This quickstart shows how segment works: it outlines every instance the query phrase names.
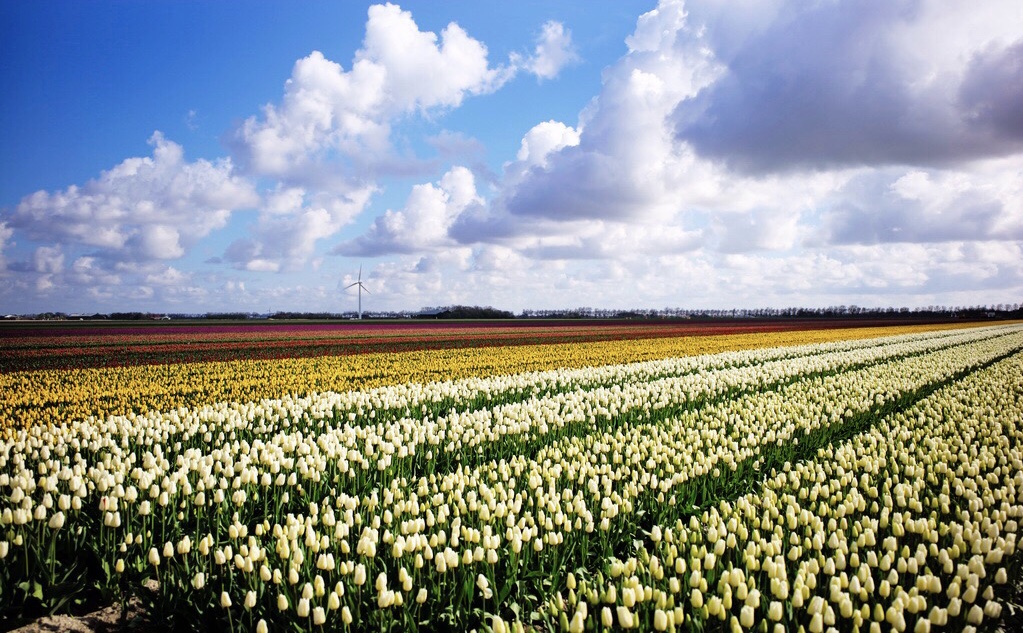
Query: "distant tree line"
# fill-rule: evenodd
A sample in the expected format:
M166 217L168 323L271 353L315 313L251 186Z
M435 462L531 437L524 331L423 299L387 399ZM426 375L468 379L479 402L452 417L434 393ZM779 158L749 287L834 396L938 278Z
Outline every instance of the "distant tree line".
M803 307L731 309L692 309L668 307L659 309L614 309L583 307L568 309L527 309L518 314L488 306L466 306L460 305L423 308L417 311L367 311L362 314L364 319L644 319L843 319L858 318L869 319L934 320L1023 319L1023 303L1000 303L995 305L902 307L867 308L854 305L842 305L814 308ZM277 311L272 313L218 312L195 314L175 313L123 312L84 314L70 314L62 312L48 312L32 315L6 315L4 319L149 321L174 319L207 320L350 320L358 318L357 312L330 313L326 312Z
M1007 304L1002 303L993 305L957 306L931 306L914 308L902 307L867 308L854 305L844 305L814 308L795 307L781 308L690 309L680 308L646 309L607 309L584 307L572 309L559 309L523 310L520 317L538 319L552 318L613 319L726 319L843 318L906 318L932 319L1023 318L1023 303Z
M512 312L491 307L469 306L456 305L456 306L437 308L425 308L416 315L419 318L448 319L512 319L516 317Z

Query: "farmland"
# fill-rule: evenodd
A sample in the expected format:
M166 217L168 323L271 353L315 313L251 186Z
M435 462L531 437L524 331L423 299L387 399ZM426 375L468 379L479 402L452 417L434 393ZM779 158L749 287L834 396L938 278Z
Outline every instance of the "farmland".
M70 419L201 406L223 401L256 401L273 395L363 389L407 382L418 383L528 371L613 364L762 347L869 337L952 326L906 325L840 329L848 322L828 321L826 329L806 329L802 322L753 322L695 326L682 323L643 324L603 323L543 328L534 323L509 327L500 322L483 325L286 325L120 326L8 324L0 330L0 430L38 423L59 424ZM407 349L395 353L396 341L404 341ZM277 352L289 345L288 353L273 357L275 343ZM331 349L348 351L333 355L324 352Z
M492 345L466 346L474 332L435 330L439 345L375 350L378 340L415 341L407 332L368 332L360 352L218 362L220 351L194 359L141 352L116 366L97 366L90 355L56 351L75 348L193 346L190 332L162 331L160 343L124 332L83 332L77 343L43 332L37 346L5 341L8 350L51 349L40 360L63 355L70 365L6 370L0 460L0 603L9 622L27 615L138 595L152 614L173 626L265 631L347 626L355 630L807 630L960 630L989 628L1006 614L1005 597L1018 573L1017 536L1023 508L1023 326L738 332L698 337L624 329L601 338L581 329L556 332L494 329ZM284 332L259 334L258 342L302 340ZM234 344L244 333L224 330L215 341Z
M173 363L260 360L432 350L688 337L827 330L892 325L891 321L876 319L767 320L749 321L724 319L695 323L684 321L558 321L400 322L355 323L335 322L288 323L279 322L219 323L192 322L184 325L158 322L136 324L92 322L76 323L18 322L0 323L0 372L46 369L90 368ZM908 325L895 320L895 327Z

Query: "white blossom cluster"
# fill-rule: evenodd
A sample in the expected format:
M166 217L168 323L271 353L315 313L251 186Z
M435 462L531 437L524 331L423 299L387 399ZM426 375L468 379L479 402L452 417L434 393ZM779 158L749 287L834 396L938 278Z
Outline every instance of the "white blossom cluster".
M651 525L636 556L607 559L596 574L569 575L565 588L549 601L551 612L562 614L569 630L579 630L586 617L599 617L604 626L667 630L697 617L726 630L822 631L974 631L1002 615L1003 605L996 596L1008 581L1023 516L1023 428L1023 357L1017 355L939 390L904 411L878 421L874 428L834 447L820 450L815 458L773 470L756 492L716 504L700 513Z
M676 629L689 623L741 630L763 622L818 631L877 625L928 630L948 622L965 626L999 614L986 574L1003 577L999 561L1014 554L1020 455L1016 439L1023 398L1018 369L1023 327L1005 326L563 371L238 403L29 428L0 445L0 585L6 591L32 576L46 590L67 568L54 552L73 552L99 560L101 586L154 577L163 603L223 614L224 621L242 628L330 626L417 628L424 623L521 629L526 625ZM932 587L948 592L959 591L940 607Z

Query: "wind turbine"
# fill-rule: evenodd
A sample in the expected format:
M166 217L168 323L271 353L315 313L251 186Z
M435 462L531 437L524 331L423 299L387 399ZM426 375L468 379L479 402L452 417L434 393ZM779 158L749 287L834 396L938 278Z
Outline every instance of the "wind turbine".
M362 291L365 290L369 293L368 289L366 289L364 285L361 281L361 265L360 265L358 277L357 281L345 287L346 290L352 287L358 286L358 317L360 321L362 319L361 296Z

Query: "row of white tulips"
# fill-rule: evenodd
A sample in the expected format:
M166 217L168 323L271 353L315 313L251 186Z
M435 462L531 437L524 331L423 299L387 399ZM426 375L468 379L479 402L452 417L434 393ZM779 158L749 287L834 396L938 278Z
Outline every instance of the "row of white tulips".
M519 402L433 416L405 416L393 422L370 424L359 418L327 427L323 421L344 401L360 400L359 394L318 394L305 398L203 408L196 412L149 413L143 416L113 416L102 422L91 420L69 427L73 450L110 451L113 463L123 458L141 457L149 481L161 479L179 467L164 456L168 448L180 453L183 445L194 443L224 446L246 433L254 438L244 454L243 462L271 460L290 470L310 437L315 437L319 449L310 449L310 454L338 461L341 472L354 476L364 471L389 471L392 461L417 457L427 465L446 452L460 458L466 449L490 448L502 438L527 441L574 424L593 425L595 421L678 408L737 391L751 391L798 376L825 374L975 342L996 341L1019 334L996 329L923 337L918 335L868 346L860 342L852 350L823 353L808 345L806 353L782 360L745 363L723 369L696 371L686 361L663 361L657 380L636 379L637 374L649 378L651 363L594 369L589 372L571 371L562 384L583 383L573 389ZM47 435L26 430L21 437L29 450L52 446ZM419 402L455 390L452 385L422 387ZM401 400L382 390L373 390L392 410ZM481 393L477 385L464 392L465 400L475 400ZM533 373L521 381L527 386L547 379ZM703 365L724 364L706 356ZM126 440L131 442L134 452L121 450ZM495 384L515 383L513 379L493 379ZM151 445L156 449L137 456L137 451ZM676 364L685 365L684 370L665 369ZM0 452L0 467L5 465L5 456Z
M523 389L546 393L518 402L374 424L361 419L332 424L336 409L357 410L362 395L319 394L314 397L75 423L61 429L30 429L0 448L0 592L29 594L57 590L68 569L57 557L61 551L82 553L92 581L111 591L151 575L161 582L153 607L180 620L195 614L247 627L351 624L362 629L491 625L490 613L523 624L539 619L579 618L577 598L572 612L550 609L550 597L569 579L567 569L611 575L610 557L631 554L642 528L693 512L693 505L735 494L715 478L743 488L755 483L765 465L800 455L799 442L828 443L836 430L1023 347L1023 331L1010 327L808 350L788 358L708 358L687 368L595 369L608 383L582 371L552 392L535 374L523 380ZM436 398L479 400L479 383L462 391L441 387ZM377 393L379 407L401 409L401 397ZM425 385L405 405L435 400ZM623 588L620 599L604 604L632 612ZM449 456L445 470L429 468L440 454ZM692 624L711 620L699 610L690 612ZM606 624L604 608L591 614L593 623ZM497 390L520 389L507 377ZM672 624L651 610L649 622Z
M626 364L467 379L426 384L402 384L361 391L317 393L302 397L290 396L247 403L220 403L203 408L85 420L82 430L86 437L131 436L151 427L155 417L162 437L186 440L199 433L206 442L224 439L211 430L229 431L234 427L253 429L263 434L280 432L290 428L307 431L306 427L321 428L325 420L336 422L334 431L352 436L352 442L380 446L406 431L409 425L432 424L453 436L472 402L481 415L512 422L534 410L559 409L565 400L578 400L585 391L651 384L650 389L662 394L679 393L692 400L733 390L756 388L800 374L832 371L1005 335L1006 328L994 327L952 331L928 332L904 336L745 351Z
M683 519L652 525L635 556L608 559L598 573L572 574L547 607L572 631L582 631L587 620L600 620L600 626L672 630L704 623L709 629L789 631L970 631L996 623L1004 608L997 596L1007 593L1023 515L1023 357L1018 355L944 388L840 445L819 452L814 460L790 464L770 474L757 491Z

